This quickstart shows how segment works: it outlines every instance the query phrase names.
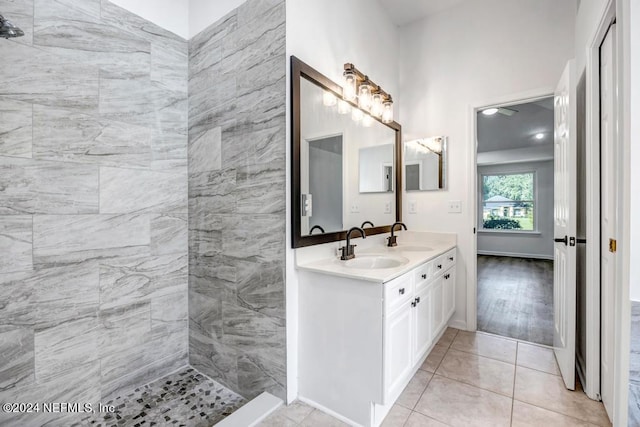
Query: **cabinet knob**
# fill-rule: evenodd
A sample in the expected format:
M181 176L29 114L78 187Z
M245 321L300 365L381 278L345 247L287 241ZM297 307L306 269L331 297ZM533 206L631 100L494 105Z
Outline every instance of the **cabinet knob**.
M422 279L426 279L427 277L427 275L425 274L423 274L421 275Z
M449 279L450 275L451 274L447 274L443 277L446 279Z
M405 291L405 288L400 288L399 290L399 294L402 295L404 295Z
M437 267L438 269L442 269L442 265L440 264L438 264Z
M415 303L417 304L420 303L420 297L416 297L415 299Z
M452 256L448 258L451 262L452 261L454 260L454 257Z
M411 302L411 306L414 307L416 307L416 303L415 300Z

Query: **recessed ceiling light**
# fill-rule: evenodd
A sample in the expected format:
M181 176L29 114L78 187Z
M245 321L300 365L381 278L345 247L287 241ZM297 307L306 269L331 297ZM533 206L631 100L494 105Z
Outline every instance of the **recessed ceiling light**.
M538 133L535 135L535 139L540 140L542 140L543 139L545 135L542 133Z
M498 108L489 108L482 111L482 114L489 116L496 114L499 110Z

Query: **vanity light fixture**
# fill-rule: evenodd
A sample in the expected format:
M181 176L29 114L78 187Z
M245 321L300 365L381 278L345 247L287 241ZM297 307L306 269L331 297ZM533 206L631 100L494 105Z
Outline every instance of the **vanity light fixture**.
M363 119L364 115L363 111L357 108L353 108L351 114L352 120L358 122Z
M343 74L344 78L343 97L346 101L354 102L357 97L357 77L355 72L355 68L349 70L345 65L345 69Z
M374 118L379 120L386 124L392 123L394 120L393 101L391 96L361 72L351 63L345 63L343 75L344 76L343 99L353 106L352 117L355 120L361 120L363 112ZM358 106L362 111L359 113L354 113Z

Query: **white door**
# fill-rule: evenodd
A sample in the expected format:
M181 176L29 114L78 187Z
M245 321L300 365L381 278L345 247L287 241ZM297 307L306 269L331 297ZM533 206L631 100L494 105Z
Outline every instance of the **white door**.
M566 387L571 390L575 390L575 346L576 314L576 253L575 240L576 232L577 180L575 120L575 88L573 74L574 63L570 61L565 68L555 93L554 108L555 112L554 131L554 241L554 352Z
M385 396L387 399L391 396L398 396L406 384L405 380L410 373L413 366L413 339L414 335L413 326L413 314L414 310L412 300L406 302L392 314L389 317L386 321L385 342L385 389L386 391Z
M610 241L616 238L616 208L618 202L616 196L617 158L617 140L616 97L617 87L616 82L615 49L616 41L615 24L610 29L600 49L600 82L601 138L600 142L601 156L601 275L601 397L608 414L611 419L613 414L613 388L614 372L613 367L614 351L614 296L616 279L615 256L614 248L610 248Z

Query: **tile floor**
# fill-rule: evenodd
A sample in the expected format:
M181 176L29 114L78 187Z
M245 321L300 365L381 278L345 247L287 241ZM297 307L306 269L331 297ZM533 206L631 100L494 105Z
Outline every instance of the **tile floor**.
M383 423L384 427L491 426L535 427L544 426L611 426L602 404L591 400L581 391L572 392L565 389L551 350L545 347L479 332L472 333L449 328L434 348L420 369L408 385ZM290 406L281 408L261 424L262 427L289 427L298 426L331 427L346 426L341 421L299 402L295 402Z
M100 427L115 426L166 426L170 425L194 427L210 427L223 419L247 402L244 398L198 372L192 368L186 368L136 389L130 393L123 395L102 403L115 406L116 411L112 414L98 415L84 420L80 425Z

